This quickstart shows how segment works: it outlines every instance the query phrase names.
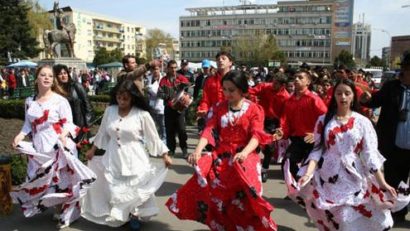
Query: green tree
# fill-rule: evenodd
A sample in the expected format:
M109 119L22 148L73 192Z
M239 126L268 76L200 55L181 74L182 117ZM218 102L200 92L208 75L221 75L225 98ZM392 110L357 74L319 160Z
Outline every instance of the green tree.
M173 52L173 48L172 43L173 39L171 35L159 29L156 28L147 30L146 39L145 37L146 50L146 54L147 60L152 60L154 48L158 47L160 44L164 44L168 54L172 54Z
M233 41L232 50L237 62L247 63L247 65L258 66L267 66L269 60L273 60L283 62L287 61L286 60L284 53L280 51L276 43L275 37L271 35L267 35L263 36L245 36L237 38ZM220 50L229 48L223 47Z
M0 64L7 64L9 55L13 58L18 58L23 59L29 57L34 57L42 50L38 48L38 43L35 36L31 33L32 29L28 20L28 12L30 11L31 7L25 3L19 0L0 0Z
M93 61L94 65L99 66L97 65L105 64L113 62L121 62L123 55L122 51L119 49L115 49L111 51L106 51L108 50L104 47L100 47L95 53L95 56Z
M27 15L28 19L31 29L31 31L30 31L33 36L37 38L44 30L53 28L53 26L48 13L45 9L41 7L37 0L26 0L26 3L30 8Z
M334 65L336 68L340 65L344 65L351 69L357 66L353 59L353 55L349 52L345 50L342 50L336 58L335 57Z
M386 64L382 59L377 56L373 56L370 60L369 64L371 65L369 66L374 66L381 67L386 65Z

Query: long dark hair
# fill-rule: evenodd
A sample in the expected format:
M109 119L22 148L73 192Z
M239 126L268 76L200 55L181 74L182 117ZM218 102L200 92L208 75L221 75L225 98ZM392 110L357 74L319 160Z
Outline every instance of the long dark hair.
M66 97L70 96L71 92L71 86L73 82L72 77L71 79L69 68L65 65L61 64L57 64L53 66L53 72L56 79L58 85L61 89L62 90L60 94ZM65 70L67 72L68 76L68 82L66 83L62 83L58 78L58 76L62 70Z
M249 86L248 83L245 73L241 71L233 70L225 74L225 75L222 79L222 84L226 81L231 81L236 87L242 91L242 93L247 93L248 91Z
M339 79L334 86L332 95L328 109L324 119L323 126L323 128L321 132L321 139L319 145L316 146L315 149L326 148L325 143L325 135L326 127L331 119L336 115L337 109L337 104L335 95L336 93L336 89L339 85L343 84L349 86L351 89L353 93L353 100L351 106L350 104L350 109L355 112L359 112L359 106L358 97L356 89L354 82L348 79Z
M120 82L115 86L111 92L111 96L109 105L118 105L117 99L116 98L117 94L128 93L131 95L131 106L134 106L140 109L150 112L152 110L151 109L146 99L138 89L137 87L132 80L127 79Z

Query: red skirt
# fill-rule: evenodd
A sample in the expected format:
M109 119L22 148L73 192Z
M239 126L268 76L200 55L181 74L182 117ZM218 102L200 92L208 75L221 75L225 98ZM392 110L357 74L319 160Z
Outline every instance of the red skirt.
M276 223L271 219L270 214L273 210L272 206L262 198L261 193L262 187L260 179L260 163L259 156L255 153L250 154L242 164L232 162L232 155L228 153L214 153L207 155L203 155L195 167L195 174L176 192L171 197L166 203L167 208L180 219L194 220L207 225L212 230L256 230L260 231L277 229Z

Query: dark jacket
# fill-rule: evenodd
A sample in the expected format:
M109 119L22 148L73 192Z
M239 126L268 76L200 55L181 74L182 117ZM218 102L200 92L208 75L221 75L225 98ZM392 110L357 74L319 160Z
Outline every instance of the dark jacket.
M85 90L81 84L76 82L73 82L70 88L70 93L66 100L68 100L71 107L72 112L73 116L73 120L74 124L80 127L87 127L91 126L90 122L91 123L94 116L92 106L87 96L87 94Z
M376 126L377 136L378 134L379 149L382 154L386 157L393 154L392 152L394 151L396 136L396 132L399 120L400 103L402 102L403 93L404 89L401 85L400 80L391 80L393 81L386 82L380 90L380 91L373 93L370 102L366 103L365 106L373 108L377 107L381 107L381 110L378 122Z
M125 69L121 70L117 76L117 82L119 83L127 79L131 79L135 83L137 87L141 92L143 95L144 93L144 77L145 71L146 73L149 68L149 65L139 65L135 70L131 71L126 71Z

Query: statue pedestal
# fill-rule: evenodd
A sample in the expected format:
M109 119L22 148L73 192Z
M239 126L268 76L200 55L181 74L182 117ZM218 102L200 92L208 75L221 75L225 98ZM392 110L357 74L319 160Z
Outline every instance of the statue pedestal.
M62 57L61 58L45 59L43 59L39 61L38 62L39 65L48 65L52 66L56 64L61 64L66 65L69 67L75 68L78 70L85 70L87 69L86 62L83 60L78 58Z

